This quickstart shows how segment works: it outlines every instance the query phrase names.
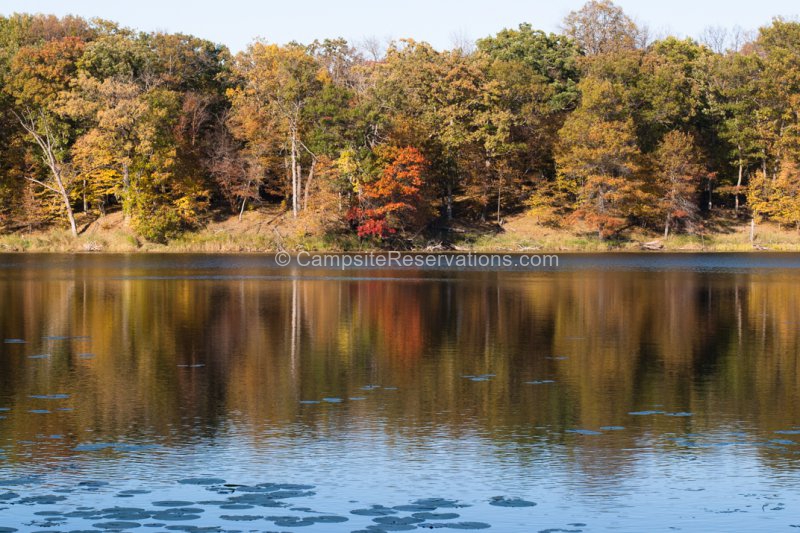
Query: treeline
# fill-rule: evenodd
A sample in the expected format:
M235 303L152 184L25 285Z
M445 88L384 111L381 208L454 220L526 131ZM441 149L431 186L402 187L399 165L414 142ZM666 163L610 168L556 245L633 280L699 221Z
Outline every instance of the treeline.
M710 32L706 44L673 37L653 40L618 7L606 1L592 1L565 18L563 35L543 33L526 24L451 50L438 51L426 43L402 39L382 50L374 46L355 47L341 39L281 46L257 41L235 56L224 47L189 35L137 32L108 21L38 15L0 16L0 227L6 231L68 223L76 236L81 222L121 209L128 224L145 238L160 242L202 224L220 210L235 214L265 203L281 204L290 216L320 219L328 232L389 241L448 227L453 220L502 222L505 215L530 209L542 224L584 227L607 239L633 226L666 233L695 231L720 211L800 227L800 23L777 19L748 39L725 39L722 31Z

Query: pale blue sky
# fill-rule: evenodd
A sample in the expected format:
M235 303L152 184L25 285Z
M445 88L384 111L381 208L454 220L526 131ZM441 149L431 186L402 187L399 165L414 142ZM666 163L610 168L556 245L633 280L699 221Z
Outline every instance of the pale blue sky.
M99 16L142 30L160 30L188 33L227 45L235 51L243 48L255 37L262 37L272 42L283 43L293 40L308 42L318 38L342 36L355 43L369 36L381 39L407 37L428 41L438 48L451 47L454 34L474 39L494 33L505 27L515 27L521 22L531 22L534 27L555 32L565 14L583 4L583 0L399 0L395 1L367 0L264 0L260 1L234 0L0 0L0 15L15 12L41 12L62 15L70 13L88 17ZM696 37L708 26L755 28L768 23L776 15L795 19L800 13L800 4L795 0L672 0L656 2L651 0L617 0L627 13L650 28L654 34L668 33Z

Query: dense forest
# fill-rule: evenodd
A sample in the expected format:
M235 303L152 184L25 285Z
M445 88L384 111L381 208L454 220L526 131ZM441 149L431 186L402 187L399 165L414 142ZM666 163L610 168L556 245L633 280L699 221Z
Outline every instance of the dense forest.
M139 32L105 20L18 14L0 18L0 230L7 232L46 227L69 227L76 237L83 224L120 210L128 227L147 240L161 243L221 215L235 216L262 206L280 206L286 217L315 217L328 232L389 245L413 236L446 232L456 222L501 224L510 213L529 212L543 226L580 227L602 239L613 239L633 227L663 234L695 232L721 215L800 228L800 23L779 19L751 34L709 29L702 42L672 37L654 38L612 2L592 1L565 17L562 34L547 34L527 24L443 52L413 40L353 45L341 39L279 45L257 40L237 55L220 45L187 35Z

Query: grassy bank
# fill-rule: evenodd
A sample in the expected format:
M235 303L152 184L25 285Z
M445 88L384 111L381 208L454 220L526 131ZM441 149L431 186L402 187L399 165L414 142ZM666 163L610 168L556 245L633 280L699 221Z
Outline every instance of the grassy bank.
M119 212L84 224L77 240L65 229L26 231L0 235L0 252L101 252L124 253L262 253L282 250L293 251L305 250L331 252L377 250L376 246L349 235L327 236L313 220L296 220L274 211L247 212L241 221L234 217L212 221L198 231L189 232L165 244L147 242L126 227ZM445 239L416 240L408 250L495 252L588 252L641 251L645 243L656 242L662 252L736 252L769 251L800 252L800 232L782 229L772 224L763 224L757 227L755 243L750 243L750 227L745 223L732 223L717 231L696 235L674 235L667 239L640 231L629 234L622 240L603 241L591 232L544 227L527 215L509 218L503 226L459 227L446 234Z

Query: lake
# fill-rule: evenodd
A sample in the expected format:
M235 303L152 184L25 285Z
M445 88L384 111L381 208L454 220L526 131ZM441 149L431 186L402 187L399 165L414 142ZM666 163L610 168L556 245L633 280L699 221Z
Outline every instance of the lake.
M274 257L250 255L43 255L0 255L0 531L380 531L486 529L503 532L790 531L800 526L800 255L561 255L558 266L543 268L396 268L347 270L277 266Z

